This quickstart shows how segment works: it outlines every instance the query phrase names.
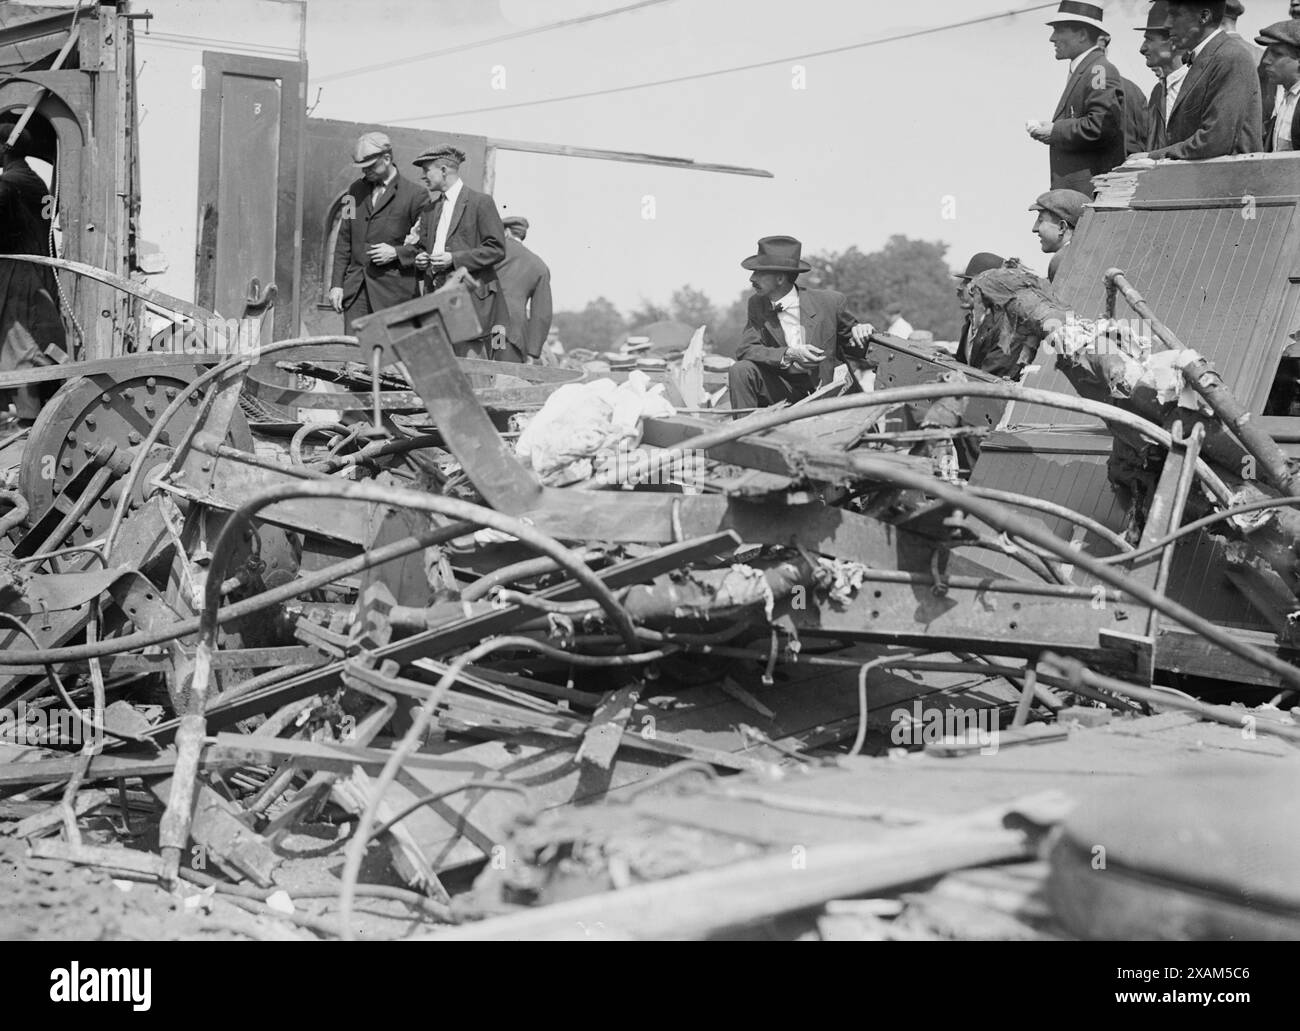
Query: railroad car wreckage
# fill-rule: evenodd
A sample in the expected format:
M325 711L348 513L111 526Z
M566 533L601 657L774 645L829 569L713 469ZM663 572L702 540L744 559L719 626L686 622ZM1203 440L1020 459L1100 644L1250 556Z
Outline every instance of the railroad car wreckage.
M0 374L0 386L58 382L33 427L0 440L0 705L0 827L36 860L70 863L215 899L324 937L704 937L747 933L830 937L1295 937L1300 903L1285 876L1297 842L1266 828L1295 825L1296 543L1300 535L1296 352L1300 312L1299 158L1283 155L1117 170L1082 221L1054 287L1014 265L976 279L977 330L1029 364L1022 383L994 380L930 346L875 335L856 364L876 370L875 391L858 391L852 376L802 402L733 418L726 409L640 418L633 442L613 427L584 479L555 487L519 456L519 431L552 395L607 375L458 359L454 346L481 333L463 281L365 319L357 336L266 337L275 291L251 296L236 345L206 336L216 313L85 262L40 258L115 300L104 310L146 308L175 327L76 366ZM287 875L313 861L286 843L305 828L335 827L327 873ZM700 398L703 373L690 363L659 378L669 399ZM1274 858L1244 871L1234 857L1255 842Z

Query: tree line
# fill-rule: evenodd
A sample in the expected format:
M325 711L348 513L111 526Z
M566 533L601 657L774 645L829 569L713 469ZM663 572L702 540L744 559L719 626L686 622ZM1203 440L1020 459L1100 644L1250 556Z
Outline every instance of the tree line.
M883 330L889 322L886 311L893 303L901 306L903 316L915 329L931 330L936 340L956 340L960 334L962 314L956 300L954 282L946 257L948 244L893 235L881 249L865 254L855 246L843 251L814 254L806 257L813 270L800 278L801 285L834 289L847 295L850 311ZM673 320L695 327L706 325L712 352L733 355L746 321L748 301L753 292L746 288L727 306L716 305L702 290L683 284L664 304L643 299L638 307L624 314L605 297L598 297L579 311L557 311L553 321L566 348L608 351L623 334L634 333L655 322Z

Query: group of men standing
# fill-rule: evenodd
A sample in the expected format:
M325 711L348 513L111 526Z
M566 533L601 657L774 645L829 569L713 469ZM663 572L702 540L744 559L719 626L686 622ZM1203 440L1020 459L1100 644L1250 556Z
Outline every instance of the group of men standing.
M1050 22L1057 60L1069 60L1068 81L1050 121L1029 122L1028 134L1048 146L1052 189L1072 189L1092 196L1092 177L1109 172L1127 160L1156 159L1200 160L1236 154L1293 150L1300 139L1295 123L1300 82L1300 0L1289 2L1289 19L1265 27L1252 45L1236 32L1237 19L1245 12L1241 0L1152 0L1139 51L1158 80L1149 98L1117 71L1106 55L1110 41L1100 4L1063 0Z
M492 197L468 186L460 176L467 156L457 147L446 145L424 151L412 163L422 171L423 187L402 176L395 165L391 140L383 132L365 133L356 144L352 162L362 173L342 198L342 219L334 256L329 299L334 310L343 314L346 332L351 333L357 319L445 285L456 269L464 269L475 281L470 293L484 334L457 349L462 355L518 363L539 359L553 317L549 268L524 243L530 222L517 215L502 220Z

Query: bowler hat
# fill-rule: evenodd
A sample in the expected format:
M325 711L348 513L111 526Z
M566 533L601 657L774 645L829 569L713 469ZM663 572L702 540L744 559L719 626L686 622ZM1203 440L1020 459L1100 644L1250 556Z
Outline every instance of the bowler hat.
M1255 39L1256 44L1267 46L1276 42L1300 49L1300 19L1291 19L1272 24L1263 29Z
M1048 25L1075 23L1080 23L1104 30L1103 17L1103 9L1100 4L1081 2L1077 0L1062 0L1055 16L1047 20Z
M1147 22L1145 26L1138 26L1135 30L1141 32L1161 32L1168 33L1167 22L1169 7L1167 0L1154 0L1148 12Z
M1041 194L1028 210L1033 211L1045 211L1056 216L1064 221L1073 229L1077 225L1087 205L1091 203L1091 198L1075 190L1057 189Z
M970 259L963 273L954 274L954 278L968 280L981 273L990 269L1001 267L1005 263L1003 258L990 252L979 252Z
M797 239L787 236L770 236L759 239L757 246L757 253L743 260L741 264L742 268L752 271L775 272L792 272L797 275L811 270L811 265L801 259L801 243Z
M354 148L353 164L362 168L370 167L380 156L393 152L391 142L386 134L379 132L369 132L362 135L358 140Z
M450 145L444 145L425 150L413 161L413 165L422 166L436 162L441 162L452 165L458 168L466 159L466 154L458 148Z
M502 221L505 228L518 228L526 233L530 225L528 219L522 216L513 215L504 218Z

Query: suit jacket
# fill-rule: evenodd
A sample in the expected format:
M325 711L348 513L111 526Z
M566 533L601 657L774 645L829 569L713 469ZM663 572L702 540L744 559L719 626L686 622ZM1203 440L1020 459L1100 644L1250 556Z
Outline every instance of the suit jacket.
M1273 152L1277 113L1270 105L1270 110L1264 124L1263 135L1263 149L1267 152ZM1293 115L1291 130L1291 137L1293 148L1300 149L1300 103L1297 103ZM1274 84L1270 90L1270 95L1276 97L1276 85Z
M547 338L552 319L552 300L549 268L538 256L518 240L507 236L505 240L505 257L496 270L509 314L507 337L520 351L534 358L538 357Z
M377 310L398 304L416 297L419 279L409 253L403 256L405 239L431 202L428 191L399 174L381 196L377 208L371 205L372 184L361 177L350 186L344 199L344 216L349 215L349 208L355 215L342 221L334 253L331 287L341 287L344 292L344 306L349 305L364 285L367 289L372 309ZM376 265L367 258L367 250L373 243L387 243L398 249L398 261L385 265Z
M1213 38L1193 60L1180 89L1168 122L1166 145L1151 152L1150 157L1184 160L1198 160L1234 154L1262 151L1262 121L1260 88L1257 70L1247 46L1222 32Z
M1150 131L1149 115L1147 98L1139 86L1126 78L1122 78L1125 152L1126 155L1147 151Z
M494 325L508 325L508 316L500 290L496 269L505 256L505 231L492 197L463 185L453 208L445 248L452 258L452 269L464 268L476 279L479 288L474 292L474 302L484 334L489 333ZM419 241L398 251L412 261L419 252L433 252L438 224L446 197L440 196L420 217ZM437 274L430 270L427 275L429 285L434 288L443 285L451 270Z
M1106 173L1123 163L1126 155L1121 75L1106 58L1104 51L1097 49L1089 53L1070 75L1054 114L1049 142L1051 189L1074 189L1091 197L1094 191L1091 182L1093 176Z
M848 310L846 297L837 291L797 286L800 308L800 317L805 343L825 351L825 358L813 373L821 386L831 381L836 367L842 359L842 348L851 341L851 329L860 321ZM748 360L762 364L779 365L786 352L787 342L776 311L770 301L756 294L749 297L747 320L736 355L737 360Z
M1146 151L1149 152L1164 147L1167 142L1167 129L1164 111L1165 98L1167 90L1166 81L1162 78L1154 86L1147 105L1147 115L1148 133Z

